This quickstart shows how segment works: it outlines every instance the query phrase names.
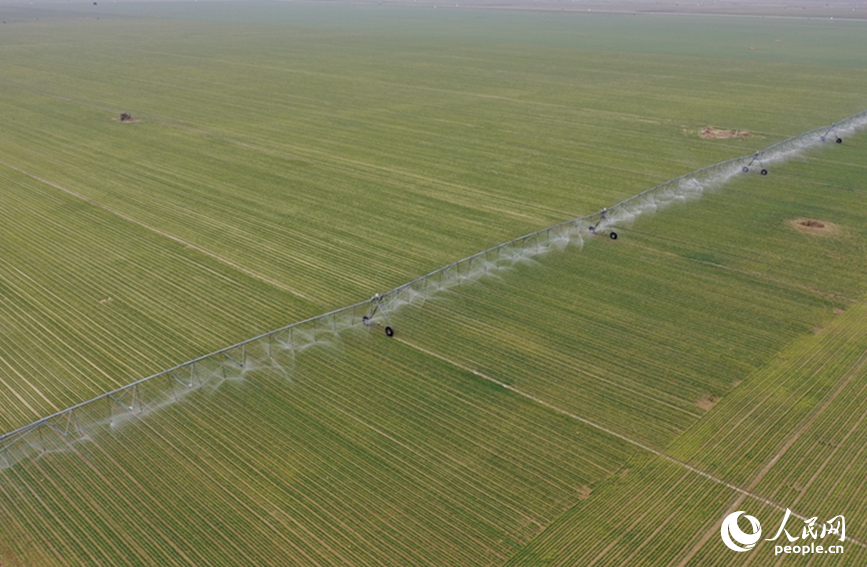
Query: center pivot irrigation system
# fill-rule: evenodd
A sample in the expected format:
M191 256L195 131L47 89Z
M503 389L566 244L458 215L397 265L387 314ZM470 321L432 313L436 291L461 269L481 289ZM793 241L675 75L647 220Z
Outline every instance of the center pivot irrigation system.
M614 241L618 236L615 227L625 225L644 213L651 213L672 203L698 198L704 191L718 188L734 177L757 171L762 175L768 175L767 165L782 162L804 151L826 143L842 143L842 137L867 126L867 110L834 124L795 136L754 154L725 161L696 171L656 186L606 209L545 228L470 256L367 300L275 330L163 371L36 421L0 437L0 469L11 467L17 463L50 452L66 450L70 444L88 440L100 427L114 427L125 421L152 413L202 387L216 388L225 380L243 380L248 371L272 369L287 377L297 355L313 345L327 343L350 329L381 328L389 338L396 333L389 316L405 305L421 305L428 298L468 280L472 281L554 249L561 249L571 243L581 245L585 236L606 234Z

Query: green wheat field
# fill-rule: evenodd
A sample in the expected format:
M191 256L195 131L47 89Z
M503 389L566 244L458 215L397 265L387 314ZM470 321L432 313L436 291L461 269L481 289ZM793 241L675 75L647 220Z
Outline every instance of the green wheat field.
M744 175L700 199L641 217L612 240L601 235L446 292L394 314L395 337L362 328L296 353L279 371L266 367L191 394L152 413L95 425L88 436L0 470L0 567L104 565L370 566L865 565L867 552L867 135L862 132L769 167L769 176ZM100 3L0 4L0 273L0 435L156 372L278 327L364 300L466 256L549 225L593 212L689 171L752 152L867 109L867 22L857 20L586 13L378 3L230 2ZM758 517L770 538L787 508L804 518L846 515L845 554L776 557L770 541L745 554L728 550L719 538L720 521L736 509ZM750 138L702 139L705 126L751 133ZM788 532L800 534L803 520L792 517Z

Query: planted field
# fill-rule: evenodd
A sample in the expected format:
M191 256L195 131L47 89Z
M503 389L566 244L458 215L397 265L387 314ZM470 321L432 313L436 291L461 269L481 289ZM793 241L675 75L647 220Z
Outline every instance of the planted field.
M7 8L1 38L6 64L0 100L0 162L10 182L70 205L60 219L64 232L97 250L149 241L148 275L176 280L179 292L160 293L164 299L196 296L196 309L156 306L138 311L140 364L90 373L93 388L69 389L69 396L44 399L45 407L59 407L274 327L366 298L461 257L557 221L601 208L686 171L770 145L774 141L861 110L863 83L849 58L829 66L829 53L849 53L864 37L856 23L789 22L766 24L696 20L686 30L675 20L481 12L471 21L458 12L357 6L179 3L114 5L68 13L57 9ZM34 245L16 256L16 269L41 274L35 284L81 297L99 286L80 254L58 254ZM35 331L21 333L1 372L10 392L26 379L39 391L43 381L80 381L81 368L64 374L30 369L26 357L45 340ZM32 219L5 228L8 247L40 227L34 218L55 212L34 198L21 200L10 185L5 213ZM225 273L301 309L252 306L243 294L219 294ZM108 328L92 327L93 333L54 329L56 341L95 354L119 322ZM4 308L31 316L38 327L66 314L61 304L33 306L10 294ZM187 283L179 267L155 263L181 248L194 261L214 268ZM683 33L704 36L698 53L672 52L655 38ZM751 130L751 139L702 140L697 132L706 124ZM233 331L190 343L185 334L209 327L226 312ZM784 42L754 54L731 43L734 36L754 43L772 31ZM41 410L28 400L10 413L4 431ZM103 309L134 309L114 285L114 304ZM191 347L173 354L154 335ZM52 280L63 273L77 274L77 284ZM118 123L120 112L131 112L137 123ZM106 224L89 222L87 214L100 214Z
M813 31L785 23L777 32L792 36L791 54L775 53L768 62L746 60L750 54L726 50L729 36L717 31L705 58L633 53L640 45L599 51L586 34L600 19L555 25L544 14L527 24L532 33L528 40L512 14L485 14L476 29L450 15L419 18L420 11L397 8L386 16L367 7L287 7L257 4L210 7L203 11L188 4L178 5L205 20L159 21L118 18L9 25L8 50L15 63L5 82L6 126L0 141L5 162L198 246L332 309L514 236L620 200L658 182L861 110L861 82L843 68L795 65ZM633 23L603 18L595 37L617 28L622 38L633 34L652 47L656 22ZM752 130L754 139L708 142L692 133L708 123ZM178 6L118 6L111 9L136 14L173 14ZM860 31L845 24L830 37L850 49ZM213 22L228 10L240 11L255 23ZM111 120L127 110L142 121L123 125ZM814 74L809 82L797 75L807 68ZM433 28L444 17L441 35ZM395 25L400 31L378 33Z
M828 318L835 303L808 291L777 286L749 277L618 241L616 245L602 243L532 266L522 266L499 283L483 284L477 289L460 289L441 301L428 301L420 311L393 318L400 338L539 397L659 448L681 433L758 364L815 322Z
M865 460L865 356L867 345L867 308L860 302L815 336L800 338L749 377L692 429L677 439L667 451L670 455L754 494L748 497L660 458L637 463L629 475L603 483L598 492L571 510L508 564L535 565L543 558L551 565L598 564L734 565L745 564L742 555L727 552L719 540L720 523L725 516L739 509L760 518L768 539L774 536L788 507L801 518L792 517L786 528L793 537L800 538L807 518L818 517L818 526L842 513L846 519L846 541L834 536L808 543L845 545L843 557L818 556L799 557L803 564L862 565L867 556L864 523L867 513L863 499ZM762 565L774 561L774 544L792 544L784 539L779 543L759 542L753 554ZM765 499L778 504L776 508L765 504Z
M217 564L221 563L486 564L520 563L584 564L601 552L607 564L666 564L694 552L720 558L718 539L702 539L739 496L733 489L666 460L647 460L648 452L628 440L660 448L691 426L675 443L701 432L707 392L728 393L736 379L745 381L704 417L711 421L724 412L748 412L755 388L776 383L787 370L761 365L776 352L822 352L825 359L842 360L837 344L854 353L864 329L863 306L779 276L798 272L748 273L650 245L651 235L673 246L684 241L668 233L686 213L733 215L745 204L732 197L783 188L787 170L781 167L762 189L748 181L683 209L672 209L640 222L616 242L598 239L504 273L501 281L486 279L406 309L393 320L399 335L390 341L378 329L360 330L277 356L280 372L253 367L240 381L225 381L148 415L116 413L116 425L98 424L85 429L87 438L2 471L4 544L10 557L31 558L33 563ZM849 417L839 434L856 446L862 434L857 406L826 414ZM749 486L744 479L694 459L693 464L767 498L786 496ZM856 487L860 465L850 459L837 462L828 471L849 470L853 477L840 484L841 499ZM793 230L779 248L828 246ZM805 182L798 190L799 198L827 203L823 187ZM750 509L765 518L780 515L755 501ZM849 522L857 523L862 511L848 506ZM706 234L725 250L728 242L712 231ZM845 285L830 272L823 285ZM859 548L845 558L857 565ZM623 356L623 348L646 356ZM628 301L640 289L643 300ZM517 306L538 315L527 318Z
M767 538L773 537L781 522L785 512L756 498L744 497L721 485L659 458L635 461L632 466L598 486L590 499L581 502L551 525L542 536L524 548L507 562L507 566L636 565L732 566L755 564L766 565L782 559L787 564L849 566L862 565L867 557L867 550L852 542L849 535L842 555L774 556L774 542L761 542L750 553L736 553L725 548L720 540L720 523L726 515L736 510L743 510L760 519ZM786 528L798 537L804 524L801 519L791 518ZM808 540L814 543L839 544L839 538L830 536L822 540ZM820 524L833 516L820 516Z
M0 167L3 189L0 193L0 294L2 379L0 425L4 432L134 380L181 359L193 358L214 344L233 342L259 332L261 325L277 326L287 317L300 318L315 313L314 306L189 249L9 169Z
M180 361L192 358L216 344L228 344L258 333L263 325L277 327L288 317L302 318L316 313L315 306L180 245L0 165L0 296L0 401L0 430L6 432Z
M860 302L815 336L795 341L755 374L711 415L671 446L672 454L705 470L745 485L750 485L770 498L823 512L844 506L854 514L863 515L865 502L856 496L863 488L864 454L865 378L867 374L867 308ZM728 424L722 435L720 423Z
M742 177L698 202L670 209L619 232L623 236L614 243L603 237L589 240L582 251L569 251L518 267L501 281L487 280L475 287L453 289L444 301L427 302L421 310L402 313L395 321L404 338L476 370L660 449L798 335L811 335L858 301L867 281L863 203L866 195L857 183L864 158L863 136L850 141L846 154L818 152L808 162L775 167L772 178ZM791 223L806 216L835 220L835 233L806 234ZM826 171L824 179L813 178L807 171ZM721 422L709 425L709 432L721 427ZM513 278L534 283L520 286Z
M681 20L339 6L256 3L114 5L97 10L9 9L0 42L4 49L0 142L0 432L149 374L264 331L369 297L495 243L614 203L667 179L863 110L863 62L850 54L865 38L860 22ZM268 364L210 376L203 387L139 413L141 398L103 398L79 436L39 438L48 425L21 439L31 460L0 459L0 560L5 564L310 564L459 565L589 564L599 552L599 564L735 561L709 533L739 496L726 482L781 503L825 513L859 494L864 469L860 358L867 250L863 205L864 135L770 168L770 176L742 176L719 192L624 228L618 241L600 237L429 299L392 316L397 336L388 340L379 327L316 335L297 352L292 341ZM751 131L751 138L703 140L698 133L706 125ZM864 525L860 506L837 511ZM681 33L703 42L658 43ZM664 451L713 477L652 453ZM119 112L131 112L138 122L118 123Z
M750 498L661 458L634 462L628 475L604 483L510 561L509 565L640 564L691 565L742 565L754 560L762 564L774 562L774 543L762 542L754 554L734 554L723 548L718 536L722 518L738 509L760 518L768 537L773 537L785 511L762 503L765 498L802 516L790 519L789 532L800 537L804 518L819 517L819 524L841 513L846 516L848 537L844 557L821 555L784 559L788 562L825 565L860 565L865 561L863 500L857 496L864 486L864 418L865 338L863 220L855 204L864 198L856 184L861 160L825 155L775 171L775 180L763 189L751 183L735 183L725 195L713 196L691 207L688 215L666 217L667 230L645 231L643 224L630 234L633 240L647 238L697 262L724 271L746 274L755 281L842 299L832 319L790 343L762 365L664 451L672 457L756 495ZM787 215L800 218L805 210L819 217L840 220L835 233L807 233L787 223ZM673 237L687 217L697 220L703 230L691 232L689 241ZM834 270L819 270L827 261L837 265ZM731 219L737 219L737 230L731 230ZM780 253L772 253L775 239ZM773 201L765 189L775 191Z
M201 564L499 564L578 498L585 486L616 471L633 448L453 367L386 338L365 334L347 337L341 346L313 348L298 356L289 379L270 372L251 372L243 382L228 382L210 393L204 390L147 418L91 428L92 439L4 471L0 484L5 545L14 557L35 556L35 564L87 563L143 565Z

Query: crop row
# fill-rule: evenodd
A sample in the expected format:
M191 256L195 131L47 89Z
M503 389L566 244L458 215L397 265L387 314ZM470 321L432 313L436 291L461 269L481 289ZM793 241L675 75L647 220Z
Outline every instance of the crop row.
M580 84L566 71L536 68L516 76L526 50L476 49L486 63L465 63L464 43L431 63L406 48L406 38L365 39L337 34L311 41L310 33L213 33L219 26L144 20L78 24L50 29L37 23L22 44L8 48L1 107L0 159L20 170L3 173L9 185L25 187L3 208L14 229L4 235L5 270L33 272L48 284L6 277L3 330L10 329L5 357L76 402L98 386L136 377L316 311L368 296L468 253L565 217L563 211L593 210L697 165L745 153L739 140L724 145L684 137L680 109L707 94L732 91L720 74L732 73L740 91L754 91L713 116L769 126L761 136L777 139L803 129L793 109L835 115L863 93L855 73L841 72L834 94L819 80L777 98L779 110L768 111L766 90L742 87L743 69L725 70L718 60L697 81L694 69L672 94L673 57L647 71L647 59L630 54L628 63L600 55L590 57L599 68L582 77L583 99L573 97ZM695 403L723 393L795 334L821 322L859 288L859 277L832 271L863 248L857 228L823 246L763 235L744 246L762 210L774 211L777 231L790 218L817 210L815 193L781 202L780 194L763 193L775 206L734 209L729 230L701 235L702 225L668 215L672 229L661 238L641 225L614 258L600 241L588 246L579 262L507 275L518 291L485 282L483 290L459 288L459 297L395 319L398 337L390 342L377 333L326 337L318 345L282 351L276 362L253 357L253 366L221 378L217 359L202 362L212 381L173 402L170 380L119 393L81 410L92 413L81 437L26 439L38 458L0 472L0 558L11 555L34 564L499 564L616 470L635 448L492 384L466 368L520 388L661 447L705 411ZM623 506L653 510L666 495L672 496L670 510L646 515L651 525L629 553L654 549L652 565L680 546L673 529L659 546L650 537L692 512L688 524L705 526L719 517L718 487L678 469ZM859 193L843 183L823 209L856 221ZM858 461L829 461L828 470L851 475L840 495L857 494ZM835 443L858 444L858 421L828 422L841 428ZM114 309L135 298L141 304L100 320L86 307ZM621 511L590 494L583 502L605 516ZM121 126L108 118L131 109L143 122ZM57 45L73 25L92 36ZM104 277L114 288L76 300ZM754 74L768 87L790 70ZM198 247L204 255L164 239L155 230ZM492 66L511 69L504 79L480 70ZM24 374L4 370L17 392ZM30 254L15 254L33 234ZM64 189L81 194L89 203L62 195ZM93 208L117 210L127 221ZM568 534L570 545L591 546Z
M332 46L299 67L273 58L296 40L282 33L234 36L227 49L224 36L202 35L209 48L191 44L157 25L116 21L92 32L99 42L78 44L86 54L59 49L53 39L81 32L82 21L69 28L46 23L55 35L42 36L37 25L25 45L15 45L16 27L6 36L10 65L4 87L0 161L19 170L4 174L11 188L5 208L4 255L11 291L3 305L9 342L3 350L9 419L2 431L141 376L311 313L361 299L466 254L564 217L563 211L592 210L693 166L744 152L740 144L713 145L684 137L670 119L655 123L629 120L629 110L593 109L520 94L492 99L491 85L507 86L510 81L481 82L474 63L442 83L447 57L439 58L436 90L428 73L413 72L396 81L383 78L385 59L372 66L348 64L345 50ZM496 50L484 55L527 81L556 85L552 97L578 80L557 67L520 72ZM139 114L141 123L120 125L112 120L116 108ZM156 36L165 41L162 53L144 52ZM597 62L595 71L611 78L624 75ZM601 100L611 95L601 86L585 93ZM392 56L408 72L410 55ZM14 270L40 277L36 285ZM92 205L123 215L114 219ZM34 384L14 396L25 379ZM62 196L65 189L89 201ZM111 93L98 86L116 84ZM644 152L651 143L659 152Z
M707 284L705 274L717 266L708 267L709 262L685 264L682 258L677 268L671 263L672 259L658 253L653 261L646 248L632 249L633 255L622 255L612 260L602 256L588 260L588 264L579 268L570 265L571 270L590 275L588 291L595 297L606 299L603 303L589 310L583 306L581 326L594 328L602 324L621 337L618 342L634 339L637 333L650 337L662 335L666 337L661 345L644 344L631 344L627 346L634 352L644 351L648 353L659 347L684 351L694 357L703 350L707 340L694 330L686 330L684 323L697 310L691 306L687 313L672 307L675 301L687 298L690 305L704 303L706 312L700 324L708 323L707 315L712 309L710 304L692 290ZM651 204L655 211L665 201L704 190L723 182L741 167L739 162L733 162L705 169L696 174L661 186L611 208L604 214L584 222L568 223L507 245L454 265L433 276L426 277L387 293L376 307L380 309L379 320L385 315L381 310L392 311L402 302L412 302L463 280L483 277L490 270L496 271L523 261L559 245L565 246L571 241L582 242L581 234L588 235L586 223L615 228L627 218L633 218ZM590 345L589 367L582 370L582 374L595 379L588 389L602 387L605 393L592 395L588 398L605 397L613 406L602 413L610 420L625 408L630 407L626 414L613 419L618 422L630 415L662 427L662 438L676 434L690 423L690 418L700 417L694 406L702 404L702 396L709 403L727 389L727 384L703 382L701 377L710 374L707 370L687 361L677 364L678 374L660 379L645 377L657 391L677 390L681 396L679 404L656 399L657 394L648 394L615 376L604 377L601 369L607 359L620 361L623 357L600 344L611 340L597 330L592 337L580 337L581 343ZM533 320L541 311L540 304L528 310L526 303L547 303L547 310L555 309L549 320L554 320L572 305L574 313L575 302L568 296L551 303L550 297L566 288L556 286L544 293L531 293L529 297L486 298L481 301L489 312L493 306L500 310L499 317L506 317L522 326L534 328ZM775 316L765 314L760 317L764 322L766 331L756 334L761 328L742 327L733 329L725 335L742 337L744 350L754 349L755 345L774 338L780 325L787 326L787 321L773 322ZM811 133L790 142L786 142L762 154L768 162L804 145L801 139L809 143L820 133ZM747 293L737 287L742 283L737 278L727 295L739 294L745 299L735 309L739 315L752 308L756 295L755 284ZM635 319L633 313L638 306L644 307L649 297L658 298L657 312L645 323ZM463 326L472 326L472 321L489 319L491 314L465 304L461 309L467 312ZM649 413L630 405L628 398L646 398L661 405ZM577 365L572 361L556 369L546 368L546 362L539 363L543 375L562 376ZM648 354L645 358L632 358L626 373L635 373L635 365L647 365L662 357ZM758 291L776 311L780 291L774 286L769 290L773 295ZM546 338L548 344L565 344L577 337L555 331L558 336ZM650 262L657 264L656 279L648 282L644 266ZM683 413L672 422L663 417L672 408ZM667 273L674 268L681 274L681 280L671 281ZM801 291L792 297L799 302L805 301L811 293ZM715 310L724 317L732 314L730 300L724 309ZM717 333L728 324L722 321L713 321L713 331ZM697 275L690 282L684 281L683 276L691 271ZM561 357L569 358L572 353L568 350L558 349ZM661 334L659 325L664 322L669 322L669 329ZM513 349L515 341L507 341L498 346L502 349L504 345ZM685 348L683 342L693 340L695 345ZM667 365L657 373L672 373ZM691 386L684 390L685 382L700 382ZM503 306L518 306L509 313ZM620 269L605 277L606 270L611 272L611 268ZM487 345L480 350L485 353L492 352ZM515 354L503 352L503 360ZM549 316L542 318L546 330ZM835 132L845 132L844 127L838 126ZM570 274L558 274L558 278L568 278ZM535 350L544 350L547 346L539 345ZM483 337L495 336L489 333L477 335ZM44 245L36 241L35 246L41 249ZM579 389L588 388L587 384L581 383ZM447 336L460 330L450 329ZM533 317L525 317L527 312L533 312ZM721 291L715 290L712 295L719 295ZM635 287L634 292L629 293L629 287ZM546 359L551 360L551 354L547 353ZM645 279L636 281L636 275ZM663 220L656 224L665 226ZM357 325L360 321L348 322ZM690 290L686 295L683 288ZM733 359L732 353L726 354Z
M725 394L755 367L752 361L766 359L809 326L809 321L824 317L830 303L813 292L766 284L736 273L624 243L597 243L549 258L540 258L536 266L518 266L500 282L487 278L477 284L455 288L441 300L427 300L418 311L410 308L391 317L401 337L493 378L660 448L706 413L701 401Z
M0 194L0 294L0 318L4 330L0 339L0 374L4 411L0 417L0 429L7 431L158 370L201 354L216 344L230 344L262 330L258 325L276 326L287 317L302 318L313 311L313 307L279 290L271 289L181 246L168 245L160 238L5 168L1 170L4 189Z
M802 536L803 518L819 517L818 525L838 515L845 515L848 543L831 537L816 544L839 543L845 547L845 557L812 556L800 560L822 565L861 565L867 552L853 537L863 542L863 524L867 513L862 497L864 481L867 402L865 398L865 349L867 345L867 307L859 302L816 335L804 336L791 343L766 365L754 372L710 413L672 443L667 452L716 477L755 493L756 498L740 496L733 490L660 458L637 460L625 478L612 478L595 487L593 495L553 523L539 538L516 555L509 565L532 565L544 559L554 565L590 564L601 565L635 564L740 565L744 559L723 547L718 535L721 518L737 509L759 518L768 539L774 536L787 506L802 517L793 517L787 527L794 537ZM763 541L753 553L761 563L773 561L775 545ZM777 504L767 505L764 498Z
M642 566L671 565L723 567L755 562L767 565L779 560L774 547L781 542L760 541L754 550L747 553L737 553L726 548L720 538L720 525L724 517L740 509L760 520L764 539L773 538L786 512L757 498L741 496L727 487L695 474L675 464L659 458L643 458L633 462L634 467L600 484L590 498L581 502L550 525L548 529L506 563L510 567L544 564L554 566L584 565L611 566L628 564ZM818 545L841 544L846 552L841 556L783 556L787 563L818 565L861 565L867 556L864 547L851 541L851 533L844 543L836 536L806 541ZM804 524L801 518L791 517L785 528L795 537L801 537ZM819 527L824 522L833 516L820 516ZM782 545L794 545L787 540Z
M718 411L672 445L673 454L705 470L744 485L755 485L761 494L788 502L819 507L841 506L851 509L852 514L863 515L863 503L853 496L863 489L863 441L866 429L864 422L863 379L867 365L864 354L867 343L867 307L858 303L817 335L793 342L774 359L757 371L719 407ZM721 430L721 423L731 424Z
M2 516L10 522L9 535L24 530L30 537L2 544L15 550L36 538L46 564L86 560L132 564L209 564L230 561L255 563L429 565L500 562L541 531L543 526L570 506L586 486L613 472L634 451L631 446L559 415L416 350L377 335L347 336L340 345L312 347L292 362L290 350L277 357L292 371L290 379L273 369L252 370L243 381L229 381L217 390L202 389L145 420L121 416L112 424L90 428L89 438L2 472Z
M32 464L15 467L4 472L4 478L16 479L17 508L10 506L5 513L17 523L8 533L20 532L21 517L36 515L30 486L38 486L38 480L30 474L41 474L52 479L62 476L70 484L57 484L62 496L39 494L39 498L69 498L104 503L121 494L128 499L139 485L148 486L151 476L170 481L174 490L179 467L175 460L185 463L193 458L177 447L187 444L197 466L204 460L214 469L192 469L231 486L237 483L245 494L251 491L249 483L277 502L285 485L272 486L260 478L264 471L280 471L280 462L292 460L292 467L301 467L293 455L306 454L305 461L307 475L300 475L293 469L284 471L285 480L302 486L311 492L305 498L325 498L327 494L340 499L345 509L330 501L325 505L312 503L308 500L287 502L278 509L306 515L297 529L310 537L290 540L288 535L265 534L257 537L255 549L240 545L235 538L266 515L253 501L219 503L230 496L220 493L219 499L201 485L201 475L181 482L196 483L188 499L191 510L169 511L180 518L171 520L171 525L190 523L189 517L204 517L199 524L187 526L187 533L199 538L198 530L208 531L212 548L220 548L242 561L272 560L291 548L300 557L310 558L327 548L335 554L321 559L324 564L349 555L357 562L386 563L396 557L406 562L423 563L393 531L397 531L438 551L430 553L430 561L472 563L463 550L494 549L490 560L498 562L525 543L553 518L578 500L583 486L589 486L618 469L632 451L631 446L611 447L612 438L544 410L478 378L461 367L470 367L502 380L502 366L491 365L490 354L500 345L533 345L527 349L538 358L517 368L551 382L573 364L560 361L557 367L538 359L539 351L550 358L575 349L551 347L577 329L583 330L586 326L569 321L557 323L555 336L546 335L550 320L562 321L545 312L559 313L577 304L573 292L576 275L588 266L594 266L586 285L603 274L605 265L612 270L612 279L620 281L635 280L634 289L665 289L663 273L690 273L692 265L718 273L701 263L678 260L672 266L660 266L658 275L646 267L660 262L639 263L628 255L622 264L599 260L610 258L609 242L589 244L580 255L565 254L554 261L542 258L541 265L523 269L519 263L514 274L506 274L512 287L485 280L478 285L455 288L457 295L440 302L434 299L424 302L420 311L406 310L393 320L398 330L398 341L389 341L378 332L367 334L335 334L328 328L335 324L340 330L342 323L324 324L317 333L307 333L306 338L277 336L283 345L295 345L296 349L280 347L277 366L270 366L262 351L249 354L252 366L238 376L232 376L217 389L204 388L140 422L135 415L126 415L120 407L107 400L105 404L121 412L108 436L96 429L90 441L79 441L74 446L86 457L90 448L101 447L107 459L133 459L122 469L122 475L135 475L136 486L119 485L117 468L98 475L100 468L93 469L85 487L77 486L86 473L77 471L81 465L78 456L46 454ZM79 513L90 519L84 527L75 527L75 523L86 521L72 516L57 527L69 531L39 548L68 545L68 537L85 542L107 538L120 540L115 550L101 546L96 548L109 559L116 553L126 553L144 563L151 561L182 564L186 559L179 552L167 550L165 542L184 539L170 536L177 527L161 526L153 528L152 547L133 550L123 527L103 528L101 523L93 518L111 517L113 522L122 522L127 516L116 510L91 509L82 504ZM706 342L701 333L735 323L751 305L757 314L751 326L773 315L774 309L780 310L780 301L758 301L763 292L761 285L749 293L751 301L744 301L729 320L721 309L714 325L697 325L696 329L679 335L682 342L694 332L698 343ZM800 312L796 306L814 298L816 309L829 304L813 292L797 291L780 320L765 321L768 336L773 336L769 329L780 328L785 318ZM534 420L522 426L513 411L501 411L497 406L507 400L519 406L529 405L544 413L551 422ZM690 523L697 518L717 517L721 512L708 510L689 502L669 513L676 518L685 510L695 510ZM655 392L668 404L688 406L689 398L678 400L676 383L672 382ZM659 303L671 305L678 290L693 290L682 300L694 303L698 294L697 285L684 285L663 293ZM707 482L693 473L679 469L677 479L683 478L685 493L705 494L705 489L688 483ZM644 420L641 430L614 423L622 432L638 435L666 418L664 412ZM670 540L652 542L651 547L660 549L653 558L663 557L683 542L673 535ZM390 489L396 490L418 505L424 501L424 513L392 499ZM566 436L552 445L559 426L571 432L576 425L585 433L578 435L579 442ZM387 523L392 516L404 522L400 529L385 527L372 528L362 520ZM566 406L561 383L542 397ZM344 531L326 536L323 524L334 523L337 517L344 519ZM167 485L154 486L147 501L152 510ZM584 321L603 320L600 316L619 305L613 300L609 309L602 308L589 314ZM330 464L332 454L344 455L347 468L336 470ZM587 394L587 400L602 405L610 391ZM225 462L244 463L242 471L231 473L220 469ZM307 397L289 400L277 393L283 388L293 395L303 388ZM491 528L498 520L512 522L507 534ZM744 338L744 349L750 344L754 350L762 332ZM55 469L42 468L33 473L33 466L44 467L53 460L68 458ZM371 556L372 540L382 547L387 557ZM290 431L305 432L305 441L284 439ZM615 342L598 341L586 350L593 353ZM520 457L507 457L502 448L506 445L520 451ZM590 295L595 297L610 287L599 281ZM281 429L280 422L287 414L298 420ZM200 555L193 562L206 563L215 561L214 556ZM381 455L380 437L387 439L387 458ZM587 412L590 403L581 413L605 421L604 411L596 415ZM183 550L190 557L207 552L197 548ZM217 520L223 517L232 517L234 525L224 525ZM379 467L385 467L391 476L382 481ZM283 381L278 388L265 387L276 378ZM671 216L666 213L651 221L663 223ZM720 295L729 301L737 295L728 291ZM454 375L453 381L444 388L443 377ZM81 557L83 549L70 549L68 553ZM736 272L731 272L740 286L744 278ZM636 253L636 248L621 249L622 254ZM594 330L581 340L590 340L600 329ZM304 411L313 412L316 417L302 418ZM791 333L803 328L803 322L792 327ZM432 471L446 471L440 480ZM525 332L522 340L508 338ZM533 286L516 284L532 279ZM480 485L487 491L483 497L478 494ZM462 323L458 332L454 332L455 322ZM236 418L246 424L240 431ZM488 436L486 442L478 441L481 434ZM114 443L115 435L122 436L122 442ZM345 485L353 477L358 484ZM713 500L716 492L709 492L707 498ZM624 277L625 265L632 276ZM88 534L88 529L107 530ZM159 466L147 460L138 459L157 459ZM306 521L317 522L314 530ZM487 359L477 355L487 350ZM245 419L250 414L255 414L256 420ZM162 455L161 451L171 451L171 456ZM706 307L699 312L714 313ZM163 429L168 419L172 427ZM629 312L634 312L638 306L630 306ZM301 495L293 492L294 498L302 499ZM588 504L599 496L591 495ZM434 352L435 356L428 356L424 351ZM101 421L95 415L91 423ZM667 352L679 350L668 346ZM773 347L770 341L763 349ZM383 412L382 418L371 418ZM425 488L412 488L418 483ZM455 533L455 525L463 526ZM335 355L328 348L338 349ZM613 561L621 556L612 554ZM485 344L489 339L497 344ZM469 349L472 344L483 345ZM650 535L657 526L649 528ZM719 282L719 274L713 280Z
M345 59L354 49L327 48L329 41L311 40L323 49L313 61L301 56L292 33L257 33L255 42L245 35L203 37L209 48L158 32L165 44L158 54L149 49L155 35L142 35L142 22L113 21L96 34L103 42L70 56L47 45L12 50L18 64L9 80L2 153L7 163L68 188L143 223L176 236L313 299L324 309L338 307L522 232L562 219L564 211L594 210L696 166L746 152L740 145L714 145L685 137L672 119L646 122L635 118L648 112L646 103L616 112L526 96L498 96L490 92L493 83L507 89L509 82L488 72L494 83L479 80L475 63L452 70L444 84L446 55L437 57L438 89L431 88L429 72L412 71L404 54L354 66ZM580 81L556 65L520 72L497 50L485 56L511 69L516 84L550 84L557 99ZM581 81L582 95L600 99L612 96L605 85L628 74L596 63L607 80L592 88L593 81ZM114 124L112 108L141 112L141 124ZM398 81L382 77L390 61L406 73ZM628 84L639 93L647 92L647 81ZM98 86L108 82L119 86L110 93ZM393 54L367 46L365 53ZM289 61L282 58L289 48L296 55ZM800 131L799 123L782 131Z

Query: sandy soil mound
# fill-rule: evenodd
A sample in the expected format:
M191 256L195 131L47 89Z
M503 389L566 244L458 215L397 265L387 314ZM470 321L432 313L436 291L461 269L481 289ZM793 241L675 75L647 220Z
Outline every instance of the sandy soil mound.
M814 219L796 219L788 222L788 224L794 229L802 233L818 235L828 235L837 234L839 231L839 226L833 223L826 221L822 221Z
M717 139L740 138L748 138L753 137L751 133L747 131L721 130L708 125L707 127L701 129L700 137L704 139Z

